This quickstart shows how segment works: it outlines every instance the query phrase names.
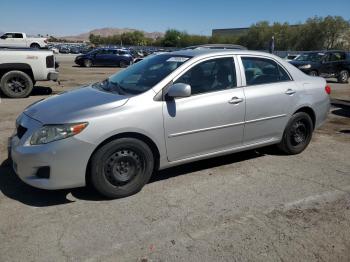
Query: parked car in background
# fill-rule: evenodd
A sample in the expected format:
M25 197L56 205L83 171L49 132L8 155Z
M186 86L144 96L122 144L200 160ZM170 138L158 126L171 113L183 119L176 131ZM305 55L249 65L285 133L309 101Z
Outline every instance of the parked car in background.
M146 58L146 57L137 57L135 58L134 59L134 63L140 62L141 61ZM151 57L159 54L163 54L167 52L162 51L164 52L154 52L151 54L147 56L147 57Z
M50 45L48 45L48 50L51 50L54 54L58 54L59 53L59 49L57 47Z
M133 57L129 51L124 49L108 48L100 48L92 51L86 54L80 55L75 58L75 63L80 66L88 67L95 66L115 66L126 67L133 63Z
M81 54L86 54L92 51L93 50L95 49L91 46L82 46L81 50L80 51Z
M70 52L70 48L67 46L63 45L59 47L59 53L65 54L69 54Z
M20 32L7 32L0 37L0 47L22 48L33 48L37 49L42 48L47 48L47 38L29 37L24 33Z
M298 56L299 58L299 54L288 54L288 55L284 57L284 61L285 59L288 63L289 62L297 58Z
M59 189L85 186L88 180L102 194L111 198L125 197L140 191L150 178L154 171L189 162L275 144L286 154L299 154L306 148L311 140L313 131L325 122L330 106L330 89L323 78L308 76L282 59L270 54L245 50L225 50L197 49L180 51L156 55L134 64L101 82L42 100L27 108L17 119L17 133L10 140L9 149L15 171L24 182L35 187L47 189Z
M57 81L58 77L57 65L52 51L35 50L25 49L0 49L0 89L2 93L8 97L15 98L20 98L27 97L31 92L36 81L52 80Z
M350 57L349 53L342 51L328 51L324 52L307 52L302 54L291 62L289 62L301 70L305 73L314 76L321 76L325 78L337 78L338 82L343 83L347 83L349 78L350 66Z
M80 52L81 52L79 47L77 46L73 46L71 47L70 48L70 53L73 54L80 54Z

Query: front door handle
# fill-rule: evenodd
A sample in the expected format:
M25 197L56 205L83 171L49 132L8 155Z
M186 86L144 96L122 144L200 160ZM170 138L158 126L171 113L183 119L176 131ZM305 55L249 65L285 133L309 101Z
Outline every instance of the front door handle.
M233 104L238 104L242 102L243 102L243 98L233 97L232 99L228 101L228 103Z
M292 95L296 93L296 91L291 89L288 89L285 93L285 94L290 95Z

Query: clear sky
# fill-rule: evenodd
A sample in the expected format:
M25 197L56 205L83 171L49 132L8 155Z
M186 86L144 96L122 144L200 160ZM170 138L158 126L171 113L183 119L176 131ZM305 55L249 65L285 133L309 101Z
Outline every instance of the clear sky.
M248 0L242 1L226 0L175 0L171 1L163 0L124 0L120 1L106 0L95 1L89 0L46 0L42 1L36 0L0 0L0 31L22 31L31 34L50 34L58 36L71 35L87 32L93 29L106 27L133 28L148 31L164 31L170 28L174 28L191 33L210 35L213 28L247 27L254 23L263 20L294 23L304 22L308 17L316 16L339 15L350 21L350 0L282 0L278 1L268 0Z

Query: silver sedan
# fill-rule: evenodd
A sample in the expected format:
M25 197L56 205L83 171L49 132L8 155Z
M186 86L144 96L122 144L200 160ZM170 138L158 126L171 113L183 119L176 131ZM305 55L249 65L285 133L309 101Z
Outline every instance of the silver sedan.
M298 69L279 58L270 54L245 50L223 50L202 49L180 51L162 54L147 58L117 73L104 81L63 93L38 102L27 108L16 120L17 132L10 140L9 149L15 171L24 182L35 187L47 189L59 189L85 186L88 181L102 194L111 198L125 197L140 191L155 171L184 163L245 150L276 144L276 148L287 154L297 154L303 151L309 143L314 129L319 127L326 119L330 106L330 88L323 78L307 76Z

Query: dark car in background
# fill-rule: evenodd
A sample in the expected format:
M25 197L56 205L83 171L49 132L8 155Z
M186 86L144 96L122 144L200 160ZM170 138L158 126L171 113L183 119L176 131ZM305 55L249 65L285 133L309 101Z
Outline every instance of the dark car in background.
M67 46L60 46L59 49L59 53L65 54L69 54L70 52L70 48Z
M81 48L78 46L74 46L70 47L70 53L73 54L79 54L81 52Z
M343 83L347 83L349 78L350 66L350 57L349 53L342 51L328 51L324 52L307 52L302 54L295 59L289 62L298 68L303 72L312 76L320 76L326 78L337 78L338 82Z
M126 67L133 63L134 59L129 50L113 48L100 48L92 51L86 54L78 55L75 59L75 63L80 66L88 67L95 66L113 66Z

